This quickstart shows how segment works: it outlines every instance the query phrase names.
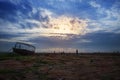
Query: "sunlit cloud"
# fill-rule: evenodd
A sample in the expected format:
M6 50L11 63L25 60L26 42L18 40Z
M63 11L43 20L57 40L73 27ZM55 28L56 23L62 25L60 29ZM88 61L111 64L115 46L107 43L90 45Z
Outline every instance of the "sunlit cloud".
M99 8L101 7L99 3L98 5L95 1L91 1L90 4L92 7Z
M29 19L29 22L37 23L39 24L39 28L35 28L31 30L26 30L26 32L30 32L33 33L31 32L35 33L35 32L39 35L37 36L41 35L39 36L52 37L58 37L62 38L61 37L65 39L68 39L72 37L70 36L78 35L82 35L86 33L87 22L88 21L77 18L74 18L65 16L61 16L54 18L50 17L48 22L42 22L40 23L37 21L32 20L31 22ZM42 27L42 25L46 26L47 27Z
M91 40L83 39L80 40L75 42L78 43L88 43L93 42Z

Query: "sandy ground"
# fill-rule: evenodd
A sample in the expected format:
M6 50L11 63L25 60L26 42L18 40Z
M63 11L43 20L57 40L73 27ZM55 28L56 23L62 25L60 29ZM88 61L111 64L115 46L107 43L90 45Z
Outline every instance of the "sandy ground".
M0 56L0 80L120 80L120 55L112 55L108 54L106 55L102 54L98 55L90 54L79 55L71 54L47 54L43 55L44 54L40 55L23 56L17 55L8 55Z

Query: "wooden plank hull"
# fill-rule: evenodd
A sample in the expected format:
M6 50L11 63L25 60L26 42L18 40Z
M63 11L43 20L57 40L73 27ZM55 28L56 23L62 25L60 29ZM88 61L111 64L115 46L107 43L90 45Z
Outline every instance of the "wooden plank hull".
M13 52L18 53L16 54L26 55L30 55L36 53L34 51L24 50L26 49L21 49L13 48Z

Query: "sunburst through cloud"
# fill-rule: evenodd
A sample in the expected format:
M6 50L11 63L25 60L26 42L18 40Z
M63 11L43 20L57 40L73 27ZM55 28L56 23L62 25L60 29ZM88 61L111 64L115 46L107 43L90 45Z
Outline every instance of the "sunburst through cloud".
M43 25L47 26L47 28L43 28L41 32L41 34L45 35L46 36L52 37L56 37L64 39L68 39L72 37L71 36L77 35L81 35L85 34L85 30L87 26L87 22L88 21L77 18L68 17L64 16L61 16L56 18L51 18L48 20L50 21Z

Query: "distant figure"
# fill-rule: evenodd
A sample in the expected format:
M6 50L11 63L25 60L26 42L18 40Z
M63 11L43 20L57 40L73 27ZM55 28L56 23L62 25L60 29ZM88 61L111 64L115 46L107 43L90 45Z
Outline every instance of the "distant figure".
M61 55L65 54L64 50L62 53L61 51Z
M76 49L76 54L78 54L78 49Z

